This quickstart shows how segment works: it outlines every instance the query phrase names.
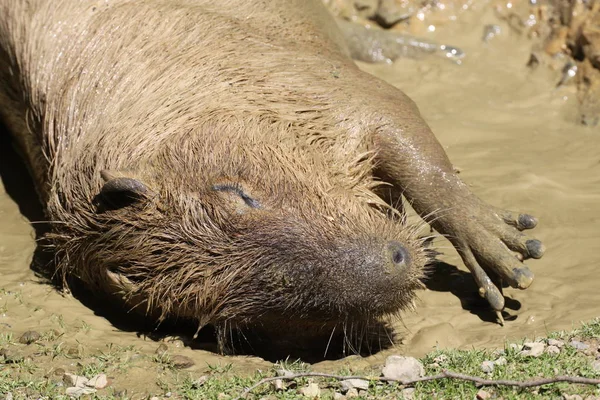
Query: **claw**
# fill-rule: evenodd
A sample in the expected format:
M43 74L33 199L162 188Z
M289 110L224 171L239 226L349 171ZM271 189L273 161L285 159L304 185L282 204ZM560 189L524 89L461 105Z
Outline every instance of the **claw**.
M504 319L502 315L501 311L496 311L497 320L500 325L503 326L504 326Z
M530 215L526 214L520 214L517 220L517 227L519 230L532 229L536 226L538 222L536 218Z

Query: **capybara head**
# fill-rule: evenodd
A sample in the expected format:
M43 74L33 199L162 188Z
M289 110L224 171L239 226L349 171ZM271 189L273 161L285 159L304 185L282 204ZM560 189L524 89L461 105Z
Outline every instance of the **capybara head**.
M347 164L335 163L336 157L324 145L322 153L311 151L283 138L275 141L249 135L213 132L201 142L171 139L150 159L119 170L107 170L99 166L89 210L70 210L70 214L84 216L61 229L54 239L61 241L68 254L65 272L70 270L98 292L118 293L129 305L160 317L179 317L195 319L202 326L209 324L219 327L252 329L270 334L309 336L373 322L400 311L412 303L415 289L419 288L427 256L415 230L405 225L400 216L375 195L374 189L381 186L371 175L373 161L368 152ZM69 234L74 228L87 231Z

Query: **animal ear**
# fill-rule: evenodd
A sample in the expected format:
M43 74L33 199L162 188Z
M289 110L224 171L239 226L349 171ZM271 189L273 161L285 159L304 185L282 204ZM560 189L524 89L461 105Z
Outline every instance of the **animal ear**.
M135 178L129 177L127 173L116 171L102 170L101 175L105 183L100 192L96 197L95 202L104 209L119 209L144 200L153 194L146 184Z

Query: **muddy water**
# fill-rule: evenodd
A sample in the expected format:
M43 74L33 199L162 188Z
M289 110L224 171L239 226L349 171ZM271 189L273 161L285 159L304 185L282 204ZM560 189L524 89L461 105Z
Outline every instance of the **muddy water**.
M500 23L490 11L472 9L464 13L461 22L438 27L429 37L461 47L468 55L460 66L439 58L397 61L394 65L359 65L364 69L401 88L414 99L463 177L480 197L499 207L530 212L540 218L540 225L533 233L549 247L545 258L528 263L538 278L527 291L507 290L507 324L503 328L493 323L493 317L477 297L472 281L453 249L441 238L436 244L445 253L428 289L420 293L416 311L405 313L403 319L394 324L402 340L398 347L363 360L352 358L355 364L377 364L394 351L420 355L436 347L500 346L505 339L541 335L549 330L566 329L600 315L600 206L600 131L575 125L575 89L571 87L554 88L560 77L557 72L537 70L534 75L524 67L532 43L515 35L502 25L503 33L486 44L481 43L484 23ZM151 354L158 344L133 332L119 329L74 298L62 295L36 277L29 267L35 248L35 232L24 214L36 219L26 208L35 202L35 194L20 189L19 175L3 150L2 169L3 185L0 195L0 332L56 329L64 334L64 340L92 348L102 348L108 343L135 346ZM222 357L205 351L182 348L178 352L191 357L200 365L233 362L234 370L245 371L266 367L269 363L253 357ZM323 362L317 369L336 368L329 362ZM3 189L10 186L11 197Z

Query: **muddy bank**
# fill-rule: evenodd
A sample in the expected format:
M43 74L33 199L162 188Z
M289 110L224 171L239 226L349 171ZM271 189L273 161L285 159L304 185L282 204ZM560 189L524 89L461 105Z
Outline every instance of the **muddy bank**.
M596 131L579 125L577 89L575 85L556 86L562 72L548 68L531 71L524 67L531 56L531 40L513 30L482 2L481 8L471 7L461 13L461 20L438 25L434 31L421 33L431 40L449 40L466 51L467 56L459 66L439 58L423 60L401 60L392 65L360 65L366 70L401 88L416 101L426 119L475 193L496 206L528 211L541 219L535 235L549 247L545 259L529 263L536 275L536 282L526 291L506 290L509 317L504 329L495 324L486 304L479 299L472 280L449 243L439 240L435 245L445 253L428 289L420 293L416 313L407 312L394 324L400 340L398 348L363 359L353 357L344 361L322 362L314 367L318 370L330 370L347 363L358 367L381 363L389 354L401 352L420 356L434 347L497 347L506 339L542 334L549 330L568 329L578 322L600 315L600 292L597 272L600 256L596 250L600 235L600 167ZM34 230L25 216L41 218L27 211L36 201L33 193L16 194L21 187L20 175L2 153L2 183L11 187L10 195L3 189L0 195L0 268L1 274L0 333L20 333L32 329L43 333L52 329L59 331L63 342L82 346L90 351L102 350L109 342L124 346L133 345L152 355L159 343L133 330L122 330L72 297L64 297L34 275L29 265L36 247ZM206 365L233 364L232 371L241 372L264 368L271 364L255 357L222 357L208 351L182 348L178 354L189 356L202 369ZM481 40L485 25L500 25L500 33L486 43ZM131 385L144 386L143 381L131 380ZM3 152L8 143L2 141Z
M579 105L577 121L586 126L597 126L600 120L600 2L580 0L500 0L477 2L462 0L323 0L329 9L339 18L361 24L375 30L381 29L414 35L423 38L439 37L442 44L457 44L447 42L455 37L435 34L458 25L468 24L472 14L489 9L497 19L482 25L480 20L471 22L481 30L482 43L487 44L499 36L509 33L520 37L516 44L523 38L528 38L531 47L529 59L522 64L533 72L546 73L537 69L550 70L556 75L554 79L556 86L573 85L577 88L577 98ZM508 52L506 56L514 56L515 52Z

